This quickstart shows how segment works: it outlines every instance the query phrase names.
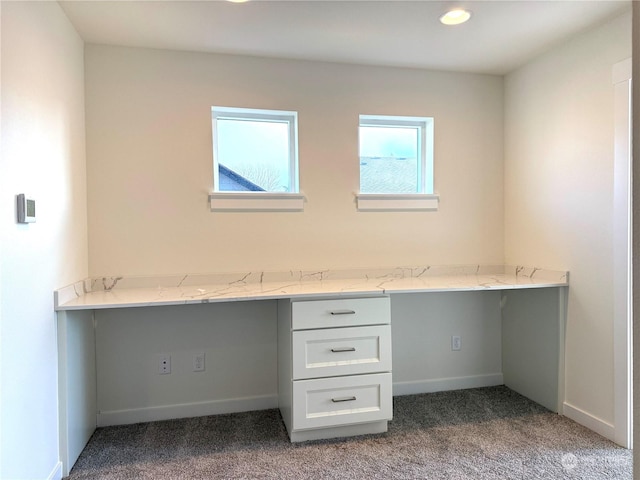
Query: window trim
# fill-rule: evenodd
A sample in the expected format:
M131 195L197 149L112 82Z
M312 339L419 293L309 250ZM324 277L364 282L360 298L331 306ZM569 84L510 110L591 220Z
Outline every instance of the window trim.
M210 211L245 212L267 211L272 212L299 212L304 210L304 206L305 198L303 194L299 193L259 192L214 192L209 194Z
M243 195L256 193L260 194L265 200L274 195L282 195L283 192L247 192L219 191L219 175L217 131L217 120L222 119L272 122L273 123L279 122L288 124L289 148L288 154L289 172L289 183L291 191L285 193L299 195L298 141L297 134L297 112L293 111L258 109L233 107L211 106L212 124L213 162L213 194L233 194L242 193Z
M437 211L439 204L439 195L433 194L356 194L357 211Z

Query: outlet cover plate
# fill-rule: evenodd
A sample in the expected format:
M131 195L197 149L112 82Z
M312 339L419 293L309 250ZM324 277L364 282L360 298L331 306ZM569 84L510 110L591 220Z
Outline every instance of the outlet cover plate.
M161 374L170 374L171 372L171 356L168 354L160 354L158 357L158 373Z
M205 353L203 352L199 352L194 355L193 360L193 371L196 372L200 372L205 371Z

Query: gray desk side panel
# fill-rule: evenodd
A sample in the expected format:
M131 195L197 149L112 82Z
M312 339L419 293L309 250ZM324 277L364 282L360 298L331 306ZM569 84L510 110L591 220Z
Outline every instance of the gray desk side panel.
M564 331L562 315L564 311L561 304L562 295L558 288L541 288L526 290L510 290L503 292L502 325L502 365L505 385L517 392L555 412L561 412L561 376L560 367L564 352L561 346Z
M96 378L95 335L92 311L68 311L57 313L58 331L60 438L60 457L63 464L63 475L67 476L96 428Z

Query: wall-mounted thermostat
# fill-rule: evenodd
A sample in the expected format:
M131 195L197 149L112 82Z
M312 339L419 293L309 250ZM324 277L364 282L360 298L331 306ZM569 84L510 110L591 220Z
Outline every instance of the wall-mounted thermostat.
M27 198L25 194L19 194L17 197L17 214L19 223L34 223L36 220L35 204L35 200Z

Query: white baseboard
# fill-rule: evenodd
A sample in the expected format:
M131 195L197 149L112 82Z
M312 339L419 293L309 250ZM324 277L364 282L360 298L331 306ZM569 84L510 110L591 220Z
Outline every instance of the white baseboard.
M53 469L47 478L47 480L60 480L63 478L62 475L62 470L63 466L62 462L59 461Z
M98 427L174 419L213 415L276 408L278 407L278 395L266 395L264 396L249 397L203 402L162 406L147 407L135 409L99 412L97 416L97 423Z
M439 379L404 382L395 382L393 385L393 395L397 396L453 390L503 385L504 382L502 373L489 374L461 377L443 378Z
M615 427L611 424L588 413L564 401L563 408L563 415L610 440L615 442Z

